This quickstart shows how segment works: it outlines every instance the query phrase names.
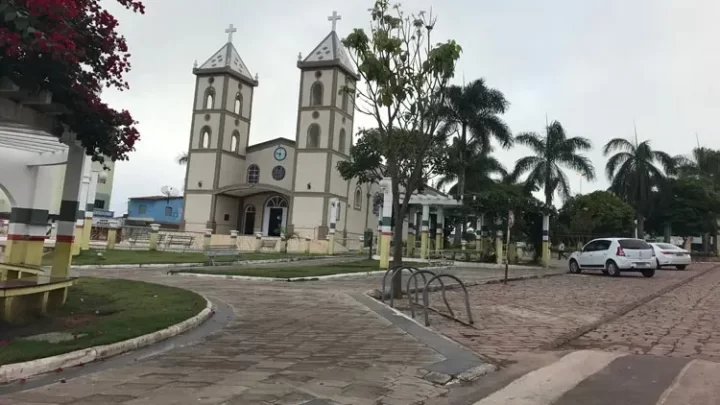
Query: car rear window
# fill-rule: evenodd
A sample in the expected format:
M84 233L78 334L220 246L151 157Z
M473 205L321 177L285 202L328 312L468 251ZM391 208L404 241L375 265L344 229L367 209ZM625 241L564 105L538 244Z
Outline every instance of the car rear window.
M644 241L636 239L622 239L618 241L620 246L624 249L635 250L641 250L652 249L650 245Z
M672 250L676 250L680 249L676 246L671 244L659 243L660 244L655 244L662 249Z

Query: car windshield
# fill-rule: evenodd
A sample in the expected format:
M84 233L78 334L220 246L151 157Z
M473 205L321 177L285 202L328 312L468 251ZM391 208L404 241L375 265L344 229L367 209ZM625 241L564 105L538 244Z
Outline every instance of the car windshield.
M636 239L622 239L618 241L620 246L624 249L635 250L640 250L651 249L651 246L642 240Z
M669 250L678 250L680 249L676 246L671 244L661 243L656 244L656 246L662 249Z

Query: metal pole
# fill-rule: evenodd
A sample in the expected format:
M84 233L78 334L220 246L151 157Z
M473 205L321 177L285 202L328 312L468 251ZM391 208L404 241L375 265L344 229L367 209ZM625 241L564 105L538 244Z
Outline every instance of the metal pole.
M509 253L510 231L510 211L508 211L507 232L506 240L505 259L505 265L504 282L506 285L508 281L509 259Z

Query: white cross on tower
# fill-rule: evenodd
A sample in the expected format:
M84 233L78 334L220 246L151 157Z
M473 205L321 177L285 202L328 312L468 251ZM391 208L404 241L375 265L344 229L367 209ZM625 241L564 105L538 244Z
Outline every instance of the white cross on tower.
M226 31L224 32L228 34L228 42L232 43L232 39L233 33L237 32L237 29L234 28L233 24L230 24L228 29L224 30Z
M339 15L338 15L337 11L333 11L333 15L328 17L328 21L331 21L332 23L332 30L333 32L336 31L337 21L341 20L343 18Z

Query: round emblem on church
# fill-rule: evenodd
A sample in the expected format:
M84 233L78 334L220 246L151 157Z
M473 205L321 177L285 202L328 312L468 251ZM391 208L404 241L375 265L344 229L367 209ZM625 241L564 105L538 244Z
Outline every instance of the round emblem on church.
M312 114L313 119L318 119L320 114L319 113L318 111L314 111Z
M279 181L284 179L286 172L283 166L277 166L273 168L272 172L272 176L274 180Z
M242 83L240 81L238 84L238 89L242 89L243 87Z
M235 119L235 126L239 126L240 121L239 119Z
M209 121L211 117L210 116L209 114L205 114L204 116L204 120L207 121Z
M342 117L342 123L345 123L346 121L346 117Z
M322 71L316 71L315 76L315 77L319 79L322 75Z
M287 150L283 147L278 147L274 152L274 158L278 161L282 161L286 158L287 154Z
M208 82L209 84L213 84L214 83L214 79L215 78L211 77L208 79Z

